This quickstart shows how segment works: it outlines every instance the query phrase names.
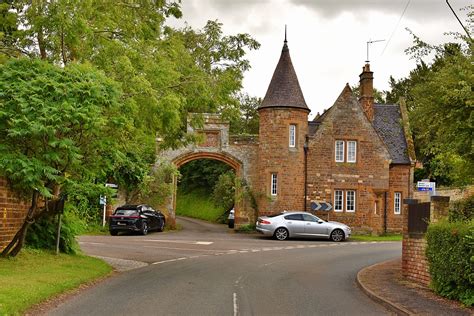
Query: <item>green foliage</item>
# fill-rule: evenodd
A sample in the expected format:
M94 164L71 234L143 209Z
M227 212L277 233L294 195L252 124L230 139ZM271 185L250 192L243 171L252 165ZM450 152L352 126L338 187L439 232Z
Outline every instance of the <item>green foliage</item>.
M247 225L242 225L237 228L236 231L242 233L251 233L256 232L256 225L254 224L245 224Z
M439 294L448 298L459 300L467 306L474 306L474 220L469 222L456 222L450 223L446 221L429 225L426 236L427 240L427 247L426 254L429 264L429 269L432 280L431 287Z
M213 201L205 190L201 189L197 189L190 192L184 192L179 189L177 193L176 210L176 215L186 216L200 219L213 222L222 222L225 209L218 207L216 207Z
M474 195L471 196L462 200L457 201L450 203L449 216L448 218L450 222L463 221L469 221L474 220Z
M34 249L48 249L52 250L56 249L57 223L57 216L43 216L31 226L26 238L26 245ZM70 210L65 212L61 220L61 230L59 247L61 252L69 254L77 254L79 251L79 247L75 238L75 237L83 232L86 226L86 224L82 218L72 210Z
M471 184L474 178L474 118L473 82L474 82L472 43L467 37L461 34L453 33L455 41L439 45L429 45L412 33L414 40L414 45L405 51L417 60L417 68L411 71L409 77L400 80L390 79L391 92L387 92L387 102L397 102L399 97L405 97L409 113L410 123L413 134L417 158L422 161L431 179L442 185L455 185L459 186ZM468 29L472 28L474 20L474 13L471 5L468 9Z
M387 92L383 91L380 91L375 88L373 90L374 98L374 102L383 104L386 103L386 99L385 96ZM357 98L361 97L360 96L360 83L359 83L354 86L351 86L351 89L356 97ZM397 101L396 104L398 101L397 99Z
M214 187L212 194L212 198L216 206L225 210L230 210L234 206L235 200L235 192L236 188L235 184L236 180L234 171L229 171L220 175L219 176L217 182Z
M212 193L213 189L218 181L220 175L230 171L233 169L227 164L216 160L208 159L196 159L180 167L179 171L181 175L179 183L179 188L184 192L189 192L202 187L208 194Z
M257 110L262 101L260 98L255 97L251 97L247 94L240 93L238 96L238 101L239 101L236 105L223 107L220 111L222 115L222 117L230 122L230 133L237 135L258 135L259 131L259 116Z

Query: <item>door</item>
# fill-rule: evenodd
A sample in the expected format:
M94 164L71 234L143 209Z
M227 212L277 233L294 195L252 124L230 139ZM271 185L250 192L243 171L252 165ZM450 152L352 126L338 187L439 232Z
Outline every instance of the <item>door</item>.
M305 231L305 235L310 236L328 236L328 228L326 224L326 222L322 221L317 217L309 214L303 214L304 223Z
M301 235L299 236L304 235L304 222L302 214L291 214L284 217L286 226L290 232L290 236Z

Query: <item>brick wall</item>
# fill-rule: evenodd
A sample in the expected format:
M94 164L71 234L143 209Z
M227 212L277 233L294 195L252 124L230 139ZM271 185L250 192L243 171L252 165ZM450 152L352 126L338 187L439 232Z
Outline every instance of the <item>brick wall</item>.
M402 268L403 276L411 280L422 284L428 286L431 280L430 275L428 269L428 263L425 254L427 242L423 235L415 237L411 237L407 234L404 234L402 245Z
M6 247L21 226L23 222L29 207L29 204L22 201L8 188L6 179L0 178L0 250Z
M463 199L468 197L474 195L474 184L465 188L440 188L436 189L436 194L442 196L449 196L451 201L455 201ZM416 191L415 187L414 195L413 197L423 202L428 202L431 196L430 196L429 192L425 191Z
M408 207L402 203L401 206L401 214L395 214L395 208L394 197L396 192L401 193L401 200L408 198L412 196L412 192L410 192L412 180L411 179L411 174L412 168L408 165L392 165L390 168L390 173L389 190L387 196L387 231L401 233L403 225L403 216L407 211Z

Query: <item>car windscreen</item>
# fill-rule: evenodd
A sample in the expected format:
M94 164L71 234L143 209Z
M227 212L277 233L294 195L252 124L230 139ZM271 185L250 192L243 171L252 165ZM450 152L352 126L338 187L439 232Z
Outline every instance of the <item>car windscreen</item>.
M115 211L114 215L131 216L137 216L139 215L137 210L128 210L120 209Z

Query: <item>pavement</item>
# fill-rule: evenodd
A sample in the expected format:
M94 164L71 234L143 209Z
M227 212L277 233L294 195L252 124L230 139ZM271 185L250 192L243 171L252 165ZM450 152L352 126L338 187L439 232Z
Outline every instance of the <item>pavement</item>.
M428 288L403 278L401 272L401 259L397 259L376 264L365 268L360 271L357 276L357 282L360 288L370 297L374 300L380 303L393 312L400 315L474 315L474 308L469 308L463 307L460 303L439 297Z

